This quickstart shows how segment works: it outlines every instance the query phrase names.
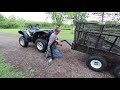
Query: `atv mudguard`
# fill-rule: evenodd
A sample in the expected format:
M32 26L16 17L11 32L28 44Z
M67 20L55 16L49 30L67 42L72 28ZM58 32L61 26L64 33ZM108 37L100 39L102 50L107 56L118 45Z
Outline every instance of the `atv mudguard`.
M51 35L53 31L51 30L52 31L46 30L42 30L40 31L36 31L33 36L33 37L37 35L47 35L47 36Z
M27 30L22 30L18 31L18 33L23 35L24 36L26 41L29 42L29 36L26 31Z
M33 36L37 35L38 34L47 34L47 32L42 31L39 31L35 32Z
M33 34L39 34L37 33L45 34L49 34L53 32L53 30L40 30L42 31L37 31Z

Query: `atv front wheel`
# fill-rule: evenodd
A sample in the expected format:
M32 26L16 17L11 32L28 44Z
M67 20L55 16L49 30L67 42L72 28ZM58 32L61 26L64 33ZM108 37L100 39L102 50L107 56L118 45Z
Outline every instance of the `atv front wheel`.
M35 43L37 50L42 53L46 51L47 47L47 41L46 41L42 39L37 39Z
M28 43L22 35L19 39L19 44L23 47L27 47L28 45Z

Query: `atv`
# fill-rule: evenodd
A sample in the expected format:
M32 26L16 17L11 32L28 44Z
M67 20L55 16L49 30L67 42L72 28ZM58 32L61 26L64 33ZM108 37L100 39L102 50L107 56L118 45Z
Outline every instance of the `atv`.
M35 44L35 46L40 53L41 51L41 53L45 52L47 48L47 44L49 40L50 35L52 34L54 30L42 30L39 28L36 27L40 25L38 24L37 24L34 26L30 24L28 29L24 30L21 30L17 32L22 35L19 39L19 44L23 47L27 47L30 42L33 42L31 43Z

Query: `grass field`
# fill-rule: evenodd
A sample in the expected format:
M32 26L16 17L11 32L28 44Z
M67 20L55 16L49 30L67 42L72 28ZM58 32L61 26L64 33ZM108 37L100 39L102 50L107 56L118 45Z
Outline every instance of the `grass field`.
M13 67L8 64L4 62L4 60L0 54L0 78L24 78L25 77L23 73L21 72L17 72L13 71Z
M62 30L58 36L59 39L61 40L65 39L63 40L71 40L72 41L74 37L74 33L73 35L71 30ZM21 30L19 29L0 29L0 33L8 34L13 35L17 35L18 37L19 33L18 35L18 30Z
M18 32L19 29L0 29L0 33L3 33L13 35L19 35Z

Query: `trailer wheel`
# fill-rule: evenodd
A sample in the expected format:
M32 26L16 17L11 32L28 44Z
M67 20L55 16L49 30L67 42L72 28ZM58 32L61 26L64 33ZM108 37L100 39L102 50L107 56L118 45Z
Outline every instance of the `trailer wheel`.
M115 68L113 70L113 74L116 78L120 78L120 65L119 65L115 66Z
M88 67L90 69L97 72L101 72L105 70L107 67L107 62L105 58L101 56L99 56L95 55L97 56L93 56L89 57L86 61L86 64Z

